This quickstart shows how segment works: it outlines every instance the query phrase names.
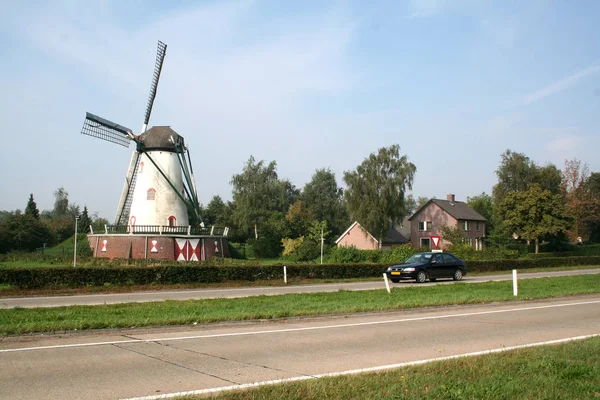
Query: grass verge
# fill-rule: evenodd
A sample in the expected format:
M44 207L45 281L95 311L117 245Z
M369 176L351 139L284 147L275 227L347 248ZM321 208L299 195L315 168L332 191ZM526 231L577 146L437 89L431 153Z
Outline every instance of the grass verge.
M344 283L374 281L382 281L381 277L374 278L323 279L289 278L287 285L281 280L229 281L218 283L159 284L145 285L122 285L86 286L67 288L62 287L38 289L24 289L5 284L0 284L0 297L15 297L60 295L126 293L144 291L199 289L237 288L242 287L268 287L302 285L334 283ZM598 269L600 265L587 265L583 266L574 266L539 268L524 269L519 270L519 274L527 274L541 272L552 272L577 270ZM499 275L510 275L513 271L494 271L490 272L470 272L468 277Z
M20 308L0 310L0 335L25 333L108 328L118 328L234 321L363 312L382 311L431 306L484 303L494 301L537 299L574 295L600 293L600 275L595 275L532 279L519 281L519 298L512 296L512 282L490 282L473 285L464 283L418 287L395 288L390 295L384 290L358 291L341 291L330 293L292 294L273 296L259 296L244 298L195 300L191 301L168 301L149 303L132 303L96 306L78 306L28 309Z
M294 400L307 399L423 399L431 400L464 399L587 399L600 398L600 337L563 344L515 350L503 353L436 362L421 366L407 367L385 372L317 379L272 386L266 386L250 390L224 393L214 397L219 400L274 399ZM200 399L187 396L179 399Z

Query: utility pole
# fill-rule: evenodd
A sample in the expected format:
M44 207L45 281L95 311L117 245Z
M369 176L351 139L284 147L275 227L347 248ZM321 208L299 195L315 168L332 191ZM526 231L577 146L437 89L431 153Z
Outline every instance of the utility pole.
M80 216L76 216L75 219L75 226L74 245L74 257L73 266L76 267L77 246L77 230L78 232L77 225L79 217Z

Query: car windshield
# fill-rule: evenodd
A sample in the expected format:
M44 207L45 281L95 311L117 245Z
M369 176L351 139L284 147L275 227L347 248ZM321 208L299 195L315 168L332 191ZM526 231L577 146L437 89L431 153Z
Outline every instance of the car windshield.
M418 253L416 254L415 254L405 261L406 264L411 263L416 263L425 262L429 260L432 256L432 254L426 253Z

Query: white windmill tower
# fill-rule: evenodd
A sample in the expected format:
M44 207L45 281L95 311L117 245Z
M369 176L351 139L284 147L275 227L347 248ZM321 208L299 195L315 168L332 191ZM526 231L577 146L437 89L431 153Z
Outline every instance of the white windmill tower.
M197 192L189 152L182 137L168 126L157 126L147 129L167 48L166 44L159 41L155 66L144 121L139 135L134 135L132 130L87 112L81 133L127 147L133 141L136 145L136 149L132 155L114 223L118 226L129 225L134 230L152 231L154 227L172 227L194 225L201 222ZM190 225L189 216L194 220Z

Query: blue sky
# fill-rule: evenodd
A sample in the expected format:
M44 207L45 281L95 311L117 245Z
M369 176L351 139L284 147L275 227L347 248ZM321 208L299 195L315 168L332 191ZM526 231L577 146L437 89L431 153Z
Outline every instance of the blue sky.
M0 27L0 111L4 152L0 160L0 210L24 209L29 193L34 193L39 209L51 209L54 190L63 185L70 195L70 200L112 221L132 151L80 134L86 110L138 131L142 124L158 39L169 45L150 125L170 125L185 138L192 154L200 200L206 204L215 194L231 200L231 176L240 172L249 157L277 161L279 174L301 188L318 168L331 168L341 185L343 172L353 169L379 147L397 143L417 168L413 189L414 196L441 197L454 192L460 201L485 191L490 194L501 153L508 149L524 153L541 165L551 162L562 168L565 160L576 157L600 173L600 63L600 2L447 0L380 1L314 1L299 2L245 1L90 1L14 2L3 5L4 22Z

